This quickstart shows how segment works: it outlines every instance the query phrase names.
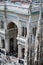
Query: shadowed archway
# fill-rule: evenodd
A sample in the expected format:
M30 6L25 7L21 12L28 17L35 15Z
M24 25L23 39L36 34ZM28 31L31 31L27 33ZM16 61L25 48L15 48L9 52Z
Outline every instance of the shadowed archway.
M14 24L16 23L10 22L7 26L9 39L9 51L10 55L13 55L17 57L18 53L18 48L17 41L16 37L17 39L18 30L17 26Z

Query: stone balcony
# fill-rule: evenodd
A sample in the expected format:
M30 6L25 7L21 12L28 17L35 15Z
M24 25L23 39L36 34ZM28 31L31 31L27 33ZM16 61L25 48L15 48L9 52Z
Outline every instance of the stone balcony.
M25 44L26 38L22 36L18 36L17 39L20 43L21 45L25 46Z
M5 30L4 29L0 29L0 37L4 37L5 39Z

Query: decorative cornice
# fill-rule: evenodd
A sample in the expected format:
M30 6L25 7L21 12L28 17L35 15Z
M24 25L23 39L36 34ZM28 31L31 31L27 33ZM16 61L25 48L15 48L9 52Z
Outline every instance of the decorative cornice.
M7 13L17 14L20 15L29 16L29 14L18 13L16 12L11 11L7 11ZM39 14L39 11L35 11L37 12L32 12L32 16L34 14ZM0 12L4 12L4 10L0 10ZM43 12L42 11L42 13L43 13Z

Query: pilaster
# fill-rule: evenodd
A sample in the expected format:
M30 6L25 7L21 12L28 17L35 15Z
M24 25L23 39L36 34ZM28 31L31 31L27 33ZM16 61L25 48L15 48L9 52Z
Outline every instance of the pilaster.
M20 22L19 21L18 32L18 36L21 36L22 34L22 27Z
M1 36L0 39L0 48L2 48L2 47Z
M18 58L22 58L22 48L20 44L18 46ZM18 43L19 43L19 42L18 41Z
M9 39L7 38L5 38L5 48L6 52L9 52Z

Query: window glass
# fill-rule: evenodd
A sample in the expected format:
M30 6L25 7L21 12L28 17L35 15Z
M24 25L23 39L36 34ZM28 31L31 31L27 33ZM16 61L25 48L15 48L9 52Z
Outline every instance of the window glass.
M22 27L22 36L26 37L27 33L27 28L26 27Z
M36 26L34 29L33 27L33 33L35 37L36 35L36 28L37 30Z

